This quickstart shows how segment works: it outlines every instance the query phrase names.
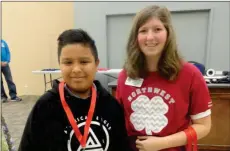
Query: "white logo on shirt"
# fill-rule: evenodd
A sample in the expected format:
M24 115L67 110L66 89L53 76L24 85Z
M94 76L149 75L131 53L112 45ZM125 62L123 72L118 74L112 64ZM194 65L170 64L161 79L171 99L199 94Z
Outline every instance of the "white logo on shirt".
M96 117L96 119L97 121L92 121L89 130L88 138L86 144L86 148L84 148L87 151L107 151L109 147L110 142L109 133L108 131L111 130L110 124L105 120L102 119L98 117ZM73 148L74 145L75 147L77 142L77 146L78 146L76 150L77 151L82 151L82 147L78 141L76 142L76 137L74 133L74 131L71 127L71 130L69 134L67 134L68 133L67 130L65 130L63 131L68 135L69 135L69 139L67 143L68 151L75 151ZM85 123L87 122L81 122L83 123L78 124L79 129L81 129L85 127ZM97 134L96 134L96 129L102 132L104 133L102 134L103 133ZM86 116L85 119L82 115L82 117L76 119L81 120L86 119Z
M159 133L163 128L167 126L168 122L168 120L166 116L164 115L168 112L169 108L168 106L160 96L156 96L154 97L150 100L147 96L143 95L140 95L132 102L131 107L134 112L131 114L130 119L130 120L134 126L134 128L138 131L145 129L146 134L148 135L152 135L152 132L157 133Z

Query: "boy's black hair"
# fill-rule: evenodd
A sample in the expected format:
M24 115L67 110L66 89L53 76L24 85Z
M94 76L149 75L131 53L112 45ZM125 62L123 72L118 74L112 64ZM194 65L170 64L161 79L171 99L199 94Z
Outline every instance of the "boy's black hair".
M70 30L65 30L64 32L60 34L57 40L58 40L58 61L60 64L60 55L63 47L67 45L68 44L81 44L89 46L91 49L91 51L95 59L95 61L98 60L98 54L96 46L94 41L87 32L81 29L68 29Z

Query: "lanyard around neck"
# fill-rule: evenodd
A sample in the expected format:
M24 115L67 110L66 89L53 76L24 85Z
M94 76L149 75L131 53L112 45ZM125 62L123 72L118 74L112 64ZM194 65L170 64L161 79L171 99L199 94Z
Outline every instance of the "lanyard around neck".
M65 99L64 94L64 82L60 82L59 87L59 91L61 102L66 114L71 125L74 131L76 137L80 143L83 149L84 148L86 147L86 141L88 136L89 130L90 125L91 123L95 108L96 102L96 91L94 87L92 85L92 94L90 107L89 109L87 118L86 123L84 129L84 134L82 135L78 127L70 108L69 107Z

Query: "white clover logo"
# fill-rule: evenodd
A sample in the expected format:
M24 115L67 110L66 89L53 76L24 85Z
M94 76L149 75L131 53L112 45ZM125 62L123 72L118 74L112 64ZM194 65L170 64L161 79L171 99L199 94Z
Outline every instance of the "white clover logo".
M168 124L168 120L166 116L165 115L168 111L168 106L160 96L157 96L153 97L150 101L148 97L144 95L141 95L132 102L131 107L134 112L131 114L130 119L136 130L140 131L144 129L145 129L147 135L152 135L152 132L157 133L158 133Z

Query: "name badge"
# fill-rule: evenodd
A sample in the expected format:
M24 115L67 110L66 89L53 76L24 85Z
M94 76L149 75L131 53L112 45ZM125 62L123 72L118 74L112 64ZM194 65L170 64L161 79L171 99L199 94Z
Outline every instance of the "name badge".
M144 80L140 78L141 79L135 79L135 80L128 77L125 82L125 85L128 85L137 87L141 87Z
M1 47L5 47L4 43L1 43Z

